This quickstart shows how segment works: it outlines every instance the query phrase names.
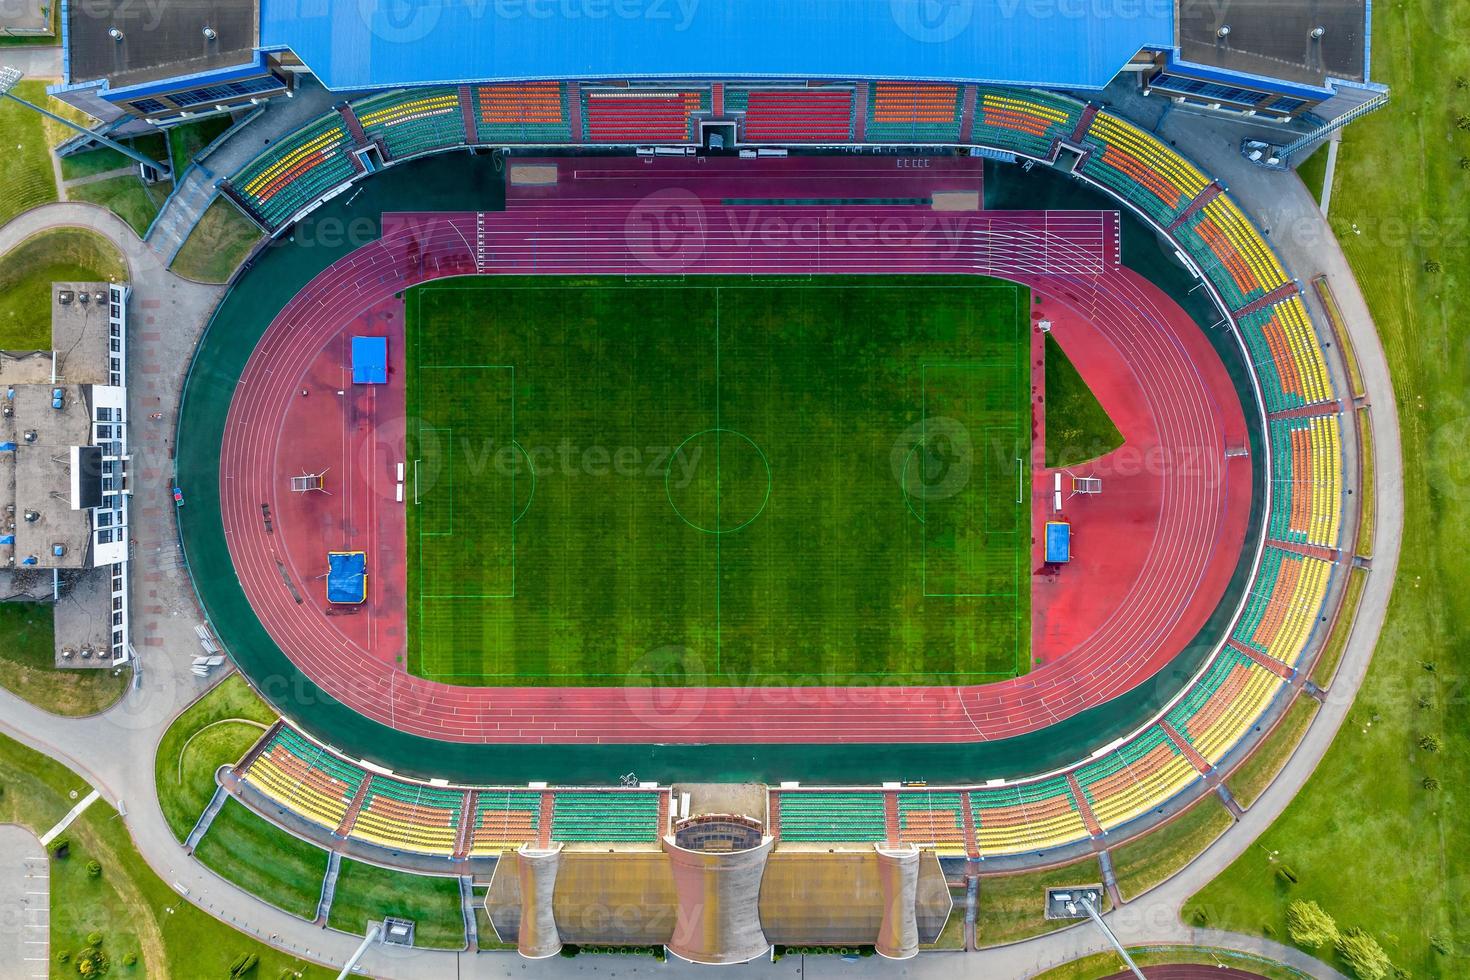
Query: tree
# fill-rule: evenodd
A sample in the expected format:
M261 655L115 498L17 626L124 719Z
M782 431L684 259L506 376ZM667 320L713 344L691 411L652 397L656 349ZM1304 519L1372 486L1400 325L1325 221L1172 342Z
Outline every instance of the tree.
M1338 954L1358 980L1384 980L1393 974L1393 967L1389 958L1376 939L1361 929L1355 927L1342 934L1338 939L1336 947Z
M1436 752L1440 749L1441 745L1439 738L1433 734L1426 734L1421 736L1418 742L1420 748L1427 752Z
M1289 933L1293 942L1305 948L1314 949L1335 942L1340 936L1334 919L1321 908L1315 901L1305 900L1296 900L1289 904L1287 910L1287 921Z
M89 947L77 955L76 966L78 974L85 978L101 978L109 972L110 964L105 952L100 947Z

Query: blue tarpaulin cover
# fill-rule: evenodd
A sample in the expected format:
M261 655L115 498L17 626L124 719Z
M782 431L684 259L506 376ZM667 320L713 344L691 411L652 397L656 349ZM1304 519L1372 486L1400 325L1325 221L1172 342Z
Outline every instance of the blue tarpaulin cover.
M351 343L351 353L353 380L354 384L382 384L387 382L387 339L383 337L375 337L353 336Z
M367 580L365 554L361 552L329 552L328 601L335 603L360 603L365 600L367 592Z
M1049 562L1062 563L1070 560L1070 525L1065 522L1047 522L1045 540L1045 560Z
M17 444L13 442L0 442L0 451L4 451L13 452L17 450Z

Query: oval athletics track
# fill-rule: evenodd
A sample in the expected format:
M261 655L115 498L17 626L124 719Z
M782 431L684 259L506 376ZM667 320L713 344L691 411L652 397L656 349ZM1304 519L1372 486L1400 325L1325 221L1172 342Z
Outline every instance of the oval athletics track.
M1074 213L1071 222L1047 213L1008 212L945 218L972 227L958 236L901 208L852 208L826 215L834 224L857 217L914 222L915 230L898 248L869 240L813 257L803 252L705 240L687 272L986 273L1020 282L1091 323L1130 368L1157 441L1145 450L1158 467L1158 513L1140 572L1110 614L1070 651L1015 679L977 686L865 688L696 688L673 692L638 686L607 688L452 687L412 676L366 652L313 603L298 601L283 580L275 545L261 523L261 503L282 496L276 456L283 421L304 372L343 324L409 286L436 278L479 273L647 274L627 240L628 202L578 203L562 209L553 204L477 216L493 231L490 248L477 238L475 213L385 219L383 236L323 270L273 320L247 364L230 407L220 461L222 519L237 575L251 605L276 644L313 683L364 716L407 733L449 741L558 743L957 742L1000 739L1038 730L1132 689L1166 666L1213 609L1240 554L1232 536L1225 453L1227 437L1244 434L1234 395L1203 376L1196 358L1210 350L1195 324L1152 284L1116 264L1111 228L1098 228L1100 212ZM607 243L565 252L547 269L548 242Z

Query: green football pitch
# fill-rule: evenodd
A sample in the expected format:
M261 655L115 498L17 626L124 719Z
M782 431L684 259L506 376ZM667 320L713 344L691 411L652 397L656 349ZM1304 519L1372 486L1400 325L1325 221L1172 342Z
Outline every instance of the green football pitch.
M406 293L408 669L427 679L473 685L608 685L643 677L694 685L982 682L1025 672L1029 661L1029 451L1028 293L1021 286L982 278L875 278L643 280L474 278L429 283Z

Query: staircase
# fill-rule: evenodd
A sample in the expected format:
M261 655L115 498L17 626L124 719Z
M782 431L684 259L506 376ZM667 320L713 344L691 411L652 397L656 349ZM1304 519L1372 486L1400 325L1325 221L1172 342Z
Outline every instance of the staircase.
M1233 312L1237 317L1251 314L1270 307L1299 293L1297 285L1293 282L1289 282L1277 287L1270 292Z
M1293 680L1294 672L1290 666L1233 639L1228 641L1231 648L1248 657L1257 664L1287 681Z
M547 849L551 846L554 817L554 809L555 791L542 791L538 824L538 848Z
M478 791L471 790L466 792L462 806L460 824L453 854L454 859L462 860L468 855L473 838L476 809L478 800Z
M890 844L896 844L900 842L901 831L898 810L897 792L889 791L884 793L884 812L886 840Z
M473 89L467 85L459 85L458 90L458 98L463 127L467 144L474 145L479 142L475 115L475 107L473 101Z
M186 850L192 853L211 825L213 821L231 795L221 786L217 786L215 791L209 803L190 832L184 844Z
M335 894L335 890L340 872L341 854L335 851L329 851L329 863L324 879L314 922L324 924L328 918Z
M780 796L779 791L768 791L768 825L766 829L766 833L778 839L780 835Z
M1103 832L1092 811L1085 794L1074 774L1068 773L1066 777L1071 793L1090 835L1094 837L1100 836Z
M1200 774L1207 774L1212 768L1206 759L1195 749L1191 743L1178 732L1171 723L1166 720L1161 720L1158 725L1174 745L1191 763Z
M471 876L462 876L458 877L461 901L461 908L467 948L469 952L476 952L478 948L478 937L477 918L475 912L475 901L473 889L473 880Z
M337 837L346 838L350 832L367 797L368 791L374 777L369 773L360 783L335 833Z
M1211 183L1201 191L1168 227L1168 231L1172 233L1188 219L1221 193L1224 191L1218 183Z
M971 860L977 859L979 855L977 836L977 830L969 791L961 791L962 820L965 837L967 854Z
M1094 118L1099 110L1095 104L1087 103L1070 138L1071 142L1078 145L1082 144Z

